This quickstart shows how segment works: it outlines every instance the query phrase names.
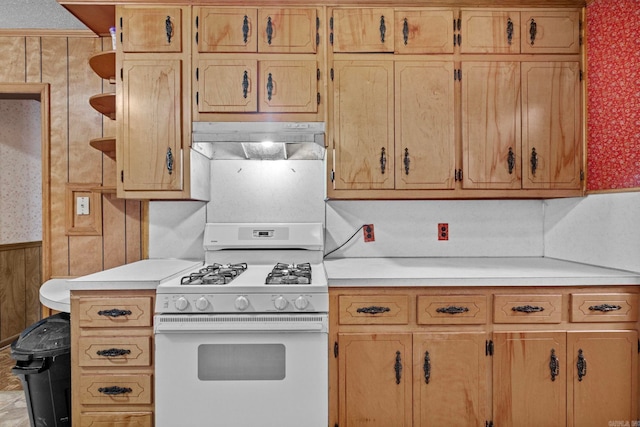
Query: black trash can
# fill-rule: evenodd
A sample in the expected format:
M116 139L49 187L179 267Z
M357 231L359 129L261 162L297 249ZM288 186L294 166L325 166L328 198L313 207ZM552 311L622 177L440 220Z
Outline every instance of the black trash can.
M70 352L70 319L68 313L59 313L36 322L21 333L17 340L11 344L11 356L16 361L16 365L11 372L20 378L25 394L30 419L31 427L54 427L71 426L71 375Z

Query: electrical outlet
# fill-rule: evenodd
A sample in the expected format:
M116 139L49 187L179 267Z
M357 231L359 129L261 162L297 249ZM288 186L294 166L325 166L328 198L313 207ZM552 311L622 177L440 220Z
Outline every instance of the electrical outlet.
M375 240L374 229L374 225L372 224L367 224L363 226L364 237L364 241L367 242L374 242Z
M438 226L438 240L448 240L449 234L449 230L448 223L439 223Z

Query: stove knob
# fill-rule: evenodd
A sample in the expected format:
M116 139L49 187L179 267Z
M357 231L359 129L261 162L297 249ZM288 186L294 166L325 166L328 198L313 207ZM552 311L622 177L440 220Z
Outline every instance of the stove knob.
M186 298L184 297L179 297L179 298L175 300L175 307L180 311L184 311L188 306L188 302Z
M288 305L288 301L282 296L277 296L274 301L274 305L276 309L281 311L285 309Z
M243 311L247 309L249 305L249 300L244 296L238 296L235 301L235 306L238 310Z
M309 302L306 297L302 296L299 296L294 302L295 307L299 310L303 310L307 308L309 304Z
M198 310L203 311L209 306L209 302L205 297L201 297L196 300L195 305Z

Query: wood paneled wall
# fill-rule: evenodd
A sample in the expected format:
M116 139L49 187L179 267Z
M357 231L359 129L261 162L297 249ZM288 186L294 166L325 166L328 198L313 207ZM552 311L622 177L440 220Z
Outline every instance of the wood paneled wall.
M0 348L11 343L25 328L40 319L40 309L38 292L41 282L41 242L30 242L17 244L0 245Z
M138 260L143 257L142 232L146 205L141 201L117 199L108 188L115 188L116 171L115 160L90 146L89 139L115 134L115 123L93 110L88 101L91 96L99 93L115 91L115 86L97 76L88 65L88 58L95 53L111 47L111 39L98 37L87 31L62 32L29 30L29 34L19 34L14 30L0 30L0 56L4 65L0 68L0 86L4 83L47 83L50 87L50 141L48 149L43 151L43 161L49 161L49 176L43 177L44 193L48 192L50 203L43 207L44 237L44 261L42 282L52 278L76 277ZM65 199L68 186L99 183L92 191L100 192L102 200L101 235L67 235L66 215L70 214Z

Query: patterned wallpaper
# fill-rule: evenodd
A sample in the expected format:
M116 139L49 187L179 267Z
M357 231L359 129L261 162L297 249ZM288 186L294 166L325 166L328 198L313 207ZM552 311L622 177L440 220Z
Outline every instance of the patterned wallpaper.
M587 159L588 163L588 190L602 190L632 188L640 188L640 0L596 0L587 7L588 103L587 121L588 127Z
M40 116L40 102L32 100L0 100L0 244L20 243L34 241L40 241L42 237L42 200Z

